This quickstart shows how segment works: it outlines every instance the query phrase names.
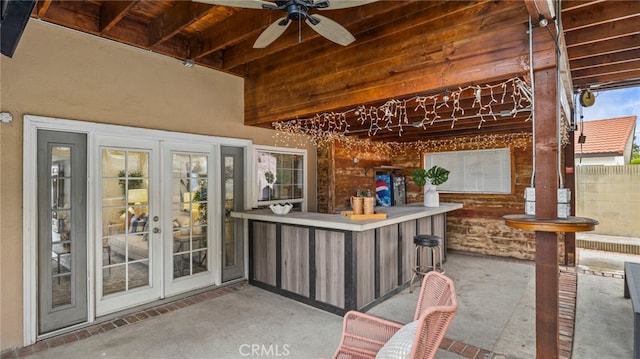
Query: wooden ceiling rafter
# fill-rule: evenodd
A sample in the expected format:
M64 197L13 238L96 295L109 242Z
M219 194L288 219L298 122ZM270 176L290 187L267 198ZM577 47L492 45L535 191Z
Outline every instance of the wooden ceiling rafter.
M537 26L539 13L550 21L549 31L535 26L533 68L540 70L555 66L555 52L552 40L555 10L550 0L495 1L487 0L461 1L379 1L356 7L322 12L326 16L345 26L358 40L344 48L327 40L304 24L300 27L302 39L293 27L265 49L253 49L253 41L264 29L285 13L280 12L213 5L196 1L168 0L121 0L115 1L87 0L65 1L39 0L31 16L58 25L182 60L191 59L198 65L245 77L245 124L270 127L273 122L349 107L360 103L380 104L391 98L406 98L417 93L431 92L470 83L490 83L528 72L528 46L526 35L529 14ZM569 61L559 62L560 74L571 81L562 81L566 94L586 88L612 88L640 85L640 11L635 0L562 0L561 5L562 34L557 41ZM434 128L433 136L445 136L453 131L443 126ZM502 123L485 127L491 131L503 131ZM521 129L522 123L515 121L506 126ZM485 133L484 124L478 133Z
M100 6L99 27L99 33L104 34L110 31L130 10L136 3L135 1L132 0L128 1L106 1Z
M192 56L194 60L212 53L246 41L254 40L265 28L277 19L276 15L281 15L270 11L266 11L247 9L247 10L239 12L228 18L221 21L193 38L191 42Z
M149 46L152 47L161 43L178 34L186 28L203 17L210 12L212 7L203 3L182 1L178 1L173 6L170 12L163 12L149 24Z
M347 12L338 10L331 12L331 18L352 31L356 37L358 42L362 41L361 37L362 33L394 21L397 16L407 16L416 11L424 11L424 6L420 7L415 4L421 0L417 0L407 3L398 1L368 4L365 12L362 6L351 9ZM224 52L225 62L225 69L231 71L237 67L282 52L299 45L297 31L289 31L281 36L278 40L266 48L262 49L252 49L253 43L243 43ZM303 31L303 38L306 43L322 37L317 33L305 27ZM335 46L324 41L316 42L316 48L305 53L312 54L315 50L319 51L326 46Z
M567 39L571 43L567 50L576 91L586 88L607 88L625 78L627 84L640 84L640 77L637 70L637 60L640 56L640 11L637 3L628 1L585 1L579 2L569 1L563 3L563 22Z

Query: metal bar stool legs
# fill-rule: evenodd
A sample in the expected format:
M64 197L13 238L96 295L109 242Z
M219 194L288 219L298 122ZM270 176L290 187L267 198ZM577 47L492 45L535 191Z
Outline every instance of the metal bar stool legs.
M413 290L413 283L417 275L424 275L430 271L437 271L444 274L444 270L442 264L443 259L442 246L440 245L441 241L439 237L434 235L416 235L414 238L415 250L413 272L410 282L410 294ZM427 254L431 254L431 264L427 265Z

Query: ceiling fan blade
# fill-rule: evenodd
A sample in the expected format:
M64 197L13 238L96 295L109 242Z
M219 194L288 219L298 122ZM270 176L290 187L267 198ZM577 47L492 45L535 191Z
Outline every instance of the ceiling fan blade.
M227 6L232 7L237 7L255 9L263 9L263 5L267 5L265 6L270 7L276 5L272 2L260 0L192 0L194 1L203 3L207 3L215 5Z
M341 45L346 46L355 41L355 37L344 27L336 22L328 18L321 15L313 14L311 17L317 20L315 24L307 18L305 21L308 25L318 33L324 37L332 41Z
M320 3L328 1L329 5L328 7L319 7L318 10L331 10L340 9L359 6L378 1L379 0L314 0L314 3Z
M253 48L264 48L270 44L278 38L288 27L292 21L285 17L284 17L277 20L264 30L259 36L254 43Z

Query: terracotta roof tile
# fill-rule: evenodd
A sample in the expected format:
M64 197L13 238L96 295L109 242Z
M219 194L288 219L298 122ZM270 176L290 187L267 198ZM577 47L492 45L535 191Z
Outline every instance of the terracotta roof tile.
M586 121L581 124L574 133L575 139L575 152L585 154L608 153L615 153L622 155L628 140L633 137L633 133L637 116L631 116L591 121ZM582 132L586 137L586 142L581 146L578 142L578 138Z

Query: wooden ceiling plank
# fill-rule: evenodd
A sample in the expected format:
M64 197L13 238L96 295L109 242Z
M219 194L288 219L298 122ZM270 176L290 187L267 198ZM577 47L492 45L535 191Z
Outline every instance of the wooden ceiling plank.
M77 1L63 1L61 2L52 2L49 8L42 18L42 20L76 30L96 35L98 35L100 6L89 2Z
M403 33L408 30L417 27L423 29L438 28L440 23L445 29L452 20L458 23L465 21L476 22L479 17L495 16L497 12L509 11L518 6L514 1L507 4L498 4L486 1L446 2L417 1L401 7L404 2L390 2L386 1L352 9L357 13L340 13L332 18L347 27L357 38L357 42L344 49L355 51L355 47L360 47L365 44L371 47L380 47L381 39ZM252 62L252 69L255 65L253 61L261 57L261 62L272 62L279 56L277 52L293 47L298 47L296 32L291 32L283 35L277 42L258 52L248 48L248 43L225 51L224 55L225 67L231 69L241 64ZM316 44L313 48L309 47L302 51L290 51L294 57L297 52L308 59L331 48L339 48L320 37L307 27L303 27L303 34L305 39L314 39L318 41L305 41L305 46ZM416 19L412 23L400 21L409 17ZM296 62L302 61L295 58ZM451 19L446 22L445 18Z
M257 75L267 73L269 77L277 78L283 76L291 83L305 81L309 78L319 78L328 74L338 80L347 77L362 77L370 73L374 74L384 67L390 73L396 74L415 65L425 66L437 61L443 61L441 50L446 49L447 59L454 60L463 57L500 49L502 43L522 42L525 30L522 25L511 28L502 36L489 36L485 39L493 41L483 48L478 48L461 40L470 33L480 33L486 29L498 29L518 22L516 14L521 10L510 8L510 11L502 12L494 17L478 19L474 21L465 20L458 24L455 19L472 17L472 12L466 12L462 14L452 14L430 23L423 22L434 17L430 13L425 12L398 21L406 24L395 23L393 27L403 30L393 32L386 36L383 28L377 28L371 31L371 40L366 39L349 48L337 48L333 51L315 51L300 45L300 51L294 51L285 59L276 60L269 57L256 63L252 63L251 72ZM267 82L263 90L270 92L269 86L279 87L279 81ZM473 11L475 14L483 12L483 7ZM326 84L333 84L333 80L326 79Z
M592 6L598 3L602 3L608 0L564 0L562 1L561 2L561 10L562 12L569 11L581 8L587 6Z
M612 88L611 85L615 85L617 83L623 83L627 86L640 86L640 69L636 68L625 72L619 72L611 74L597 74L592 77L574 78L574 85L579 88L585 88L590 87L595 84L599 88Z
M136 1L104 1L100 8L100 15L99 32L102 34L109 32L120 20L126 16L128 11L136 4Z
M618 52L614 52L602 55L589 57L571 61L570 63L572 71L576 71L606 65L616 64L635 60L640 58L640 43L638 43L636 48Z
M164 12L150 23L149 28L150 37L149 42L150 46L156 45L174 36L184 29L198 20L208 13L213 8L211 5L195 2L177 1L170 10Z
M199 36L194 37L191 43L192 53L192 58L197 59L211 53L236 44L246 39L254 37L265 27L277 20L276 16L281 14L269 11L245 9L222 21L207 29Z
M332 15L336 12L331 12L330 17L352 31L356 30L352 28L355 23L369 20L375 16L385 14L388 16L387 23L396 17L393 10L400 9L404 9L404 17L413 12L416 7L421 11L432 5L436 2L428 2L414 1L408 4L401 1L385 1L370 4L348 10L349 12L345 14L344 10L339 11L337 16ZM225 68L231 69L256 60L272 54L278 53L298 45L297 32L290 34L286 33L269 46L263 49L253 49L253 44L248 42L225 51L224 56ZM321 37L319 34L305 26L304 31L304 36L305 42ZM369 23L370 27L374 27L376 25Z
M634 34L604 41L593 42L578 46L569 47L568 52L570 61L602 55L623 51L629 49L634 49L640 47L640 34Z
M37 14L38 18L44 18L46 14L50 6L51 6L52 0L41 0L37 2Z
M621 37L628 36L640 33L640 15L615 22L600 24L589 28L584 31L575 31L564 34L568 47L583 45L595 42L604 41Z
M602 64L601 66L593 66L579 70L572 71L574 78L579 79L589 77L596 77L613 74L624 72L634 71L640 68L640 57L637 57L634 59L622 62Z
M590 6L583 7L572 10L562 10L563 31L568 32L578 30L584 28L602 24L609 22L619 21L631 17L640 15L640 4L635 0L633 1L611 1L595 3Z

